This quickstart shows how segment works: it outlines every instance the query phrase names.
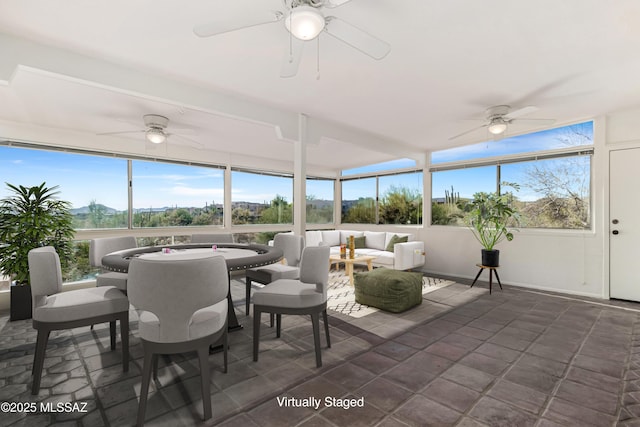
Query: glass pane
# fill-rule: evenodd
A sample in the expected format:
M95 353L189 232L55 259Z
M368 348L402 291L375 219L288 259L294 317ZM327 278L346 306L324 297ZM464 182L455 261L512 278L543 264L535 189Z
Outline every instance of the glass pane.
M205 225L222 225L223 221L224 186L224 172L220 169L191 166L167 163L133 160L132 165L133 213L133 227L142 227L200 226Z
M431 223L435 225L464 225L462 219L464 205L473 198L473 194L477 192L494 192L498 189L496 184L497 174L497 166L491 166L432 172L432 214Z
M358 179L342 182L342 223L376 223L375 201L376 195L376 177L372 178Z
M576 156L562 158L510 164L501 166L502 181L519 184L520 190L513 193L517 200L516 204L521 214L521 227L573 229L587 229L591 228L590 219L590 156Z
M491 141L433 152L431 158L431 164L435 164L508 155L572 147L593 144L593 122L582 123L548 130L511 137L506 137L498 141Z
M334 222L333 214L334 210L334 180L306 179L306 222L312 224L328 224Z
M232 225L251 224L291 224L293 220L293 207L291 202L293 198L293 179L289 177L284 177L236 171L232 171Z
M422 224L423 176L422 172L411 173L386 176L379 177L379 223L384 224Z
M117 228L127 227L128 208L127 183L127 160L97 156L10 147L0 147L0 181L28 187L39 185L45 181L47 187L58 186L58 198L70 202L72 206L73 223L74 229ZM0 189L0 197L5 197L10 193L4 184Z

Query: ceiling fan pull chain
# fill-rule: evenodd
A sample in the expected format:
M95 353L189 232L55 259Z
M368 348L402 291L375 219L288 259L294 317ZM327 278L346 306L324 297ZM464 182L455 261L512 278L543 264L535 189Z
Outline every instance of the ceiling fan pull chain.
M293 36L291 32L289 30L289 63L292 63L293 61L293 53L292 40ZM289 25L291 26L291 15L290 13L288 17L289 21Z
M318 37L316 38L317 42L317 75L316 80L320 80L320 37Z

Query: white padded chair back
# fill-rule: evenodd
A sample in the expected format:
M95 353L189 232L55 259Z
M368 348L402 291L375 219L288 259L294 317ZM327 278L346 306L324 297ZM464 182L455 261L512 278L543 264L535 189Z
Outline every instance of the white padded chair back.
M152 312L159 320L160 342L180 342L190 340L189 328L193 315L197 310L219 303L227 298L228 290L228 273L224 257L213 254L209 257L191 260L177 260L171 261L136 258L131 260L128 272L128 295L130 303L138 310Z
M107 254L118 251L137 247L137 242L134 236L124 236L120 237L100 238L90 240L89 257L91 266L96 267L102 267L102 258Z
M275 235L274 240L274 247L282 250L288 265L294 267L299 266L303 249L304 249L304 239L302 236L298 236L291 234L280 233Z
M47 296L58 293L62 291L62 275L59 257L55 250L52 246L46 246L44 247L36 248L29 251L28 256L29 272L32 297L33 310L44 304Z
M307 283L316 284L316 291L323 294L323 299L327 300L328 274L328 268L330 252L330 246L317 246L315 247L306 247L303 251L300 266L300 282Z
M234 243L233 234L231 233L212 233L210 234L193 234L191 238L191 243Z

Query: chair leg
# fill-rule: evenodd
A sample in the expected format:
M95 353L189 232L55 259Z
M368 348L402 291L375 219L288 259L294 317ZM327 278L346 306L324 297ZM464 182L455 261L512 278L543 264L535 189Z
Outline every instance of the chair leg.
M228 342L228 328L225 328L223 334L223 351L224 367L223 372L226 374L228 371L228 347L229 349Z
M270 327L273 327L274 325L274 313L269 313L270 317Z
M203 420L209 420L212 416L212 412L210 390L210 369L208 357L209 353L208 345L200 348L197 351L199 359L201 375L201 387L203 403L203 409L204 415Z
M152 359L153 371L153 379L157 381L158 379L158 375L157 377L158 371L158 362L159 356L158 354L154 354Z
M276 337L279 338L281 337L281 328L282 316L281 314L277 314L276 317Z
M248 277L246 277L246 316L249 316L250 312L250 305L251 287L251 279Z
M329 329L328 316L326 308L323 312L323 319L325 328L325 332L327 344L328 349L329 348L331 348L331 344L330 340Z
M320 343L319 320L319 313L311 314L312 325L313 329L316 364L318 368L322 366L321 353Z
M128 372L129 368L129 312L127 311L120 319L120 327L121 339L123 363L123 372Z
M34 356L34 360L32 368L33 375L32 390L32 395L37 395L39 392L42 372L45 355L48 339L50 334L50 329L38 329L35 353Z
M114 320L108 323L110 323L110 341L111 351L115 350L116 346L116 321Z
M257 362L258 360L259 345L260 331L260 324L261 312L259 308L254 305L253 329L253 361Z
M137 421L136 425L140 427L144 425L145 416L148 393L152 370L152 359L158 356L153 354L145 348L144 360L143 362L142 381L140 395L139 405L137 417Z

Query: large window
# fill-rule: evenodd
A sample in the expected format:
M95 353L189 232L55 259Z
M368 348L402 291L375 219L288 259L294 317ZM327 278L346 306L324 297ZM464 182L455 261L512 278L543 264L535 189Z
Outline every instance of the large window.
M224 186L224 174L222 169L149 161L133 160L132 165L133 227L159 227L223 225Z
M491 142L433 153L432 180L432 224L443 225L463 225L464 208L476 192L509 192L513 194L512 202L521 214L520 227L570 229L587 229L591 228L590 193L591 171L591 155L593 151L593 122L583 123L506 139L501 141Z
M128 220L127 171L127 160L99 156L6 146L0 146L0 181L3 185L0 189L0 197L5 197L8 193L5 183L30 187L46 182L47 187L58 187L58 198L70 202L72 207L73 225L75 229L118 228L126 228Z
M351 178L342 179L342 223L395 224L422 224L422 172L417 171L403 173L379 175L371 177Z
M237 170L232 170L232 225L253 224L291 224L293 220L293 177L289 175L253 172Z
M373 178L367 178L348 180L342 181L342 206L341 223L376 223L376 210L377 180L374 176Z
M334 222L334 180L330 179L312 178L306 178L306 222L310 224L329 224Z

